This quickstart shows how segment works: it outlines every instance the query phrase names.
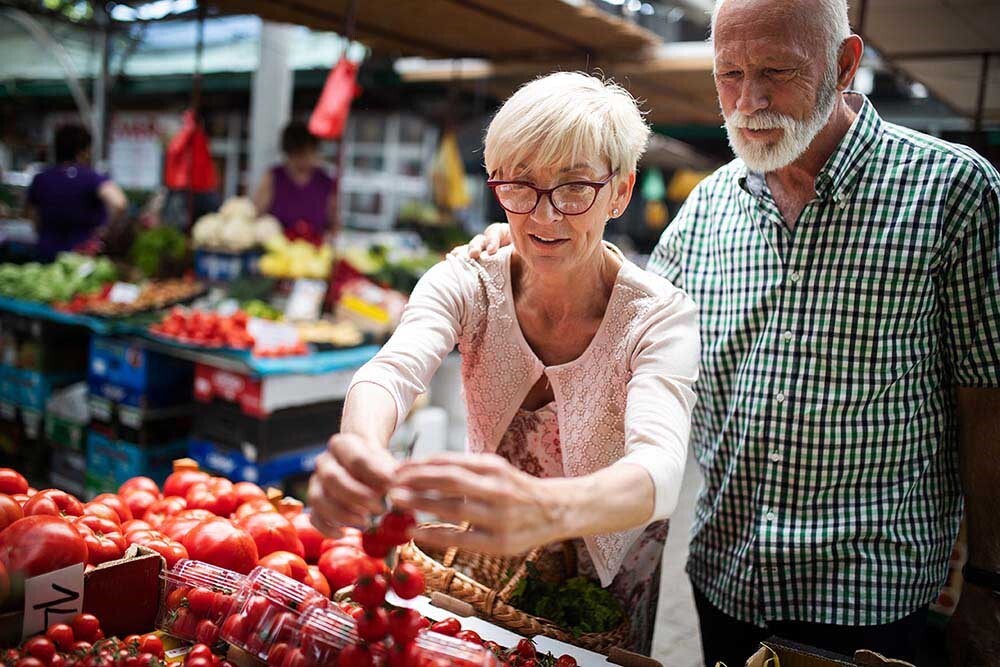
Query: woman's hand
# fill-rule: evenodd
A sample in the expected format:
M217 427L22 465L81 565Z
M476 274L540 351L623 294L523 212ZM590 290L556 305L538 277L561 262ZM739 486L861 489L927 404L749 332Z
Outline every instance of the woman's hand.
M436 528L418 528L413 535L422 542L442 548L453 546L486 553L518 555L535 547L570 537L566 530L570 512L573 480L563 479L539 479L517 469L501 457L490 454L454 454L436 456L422 461L405 463L400 466L389 495L396 508L427 512L446 522L457 524L469 521L473 529L462 533Z
M512 243L508 223L493 223L486 228L483 233L475 236L467 245L458 247L452 250L450 254L461 254L464 250L472 260L478 259L481 255L490 256L503 247Z
M398 464L388 451L377 443L371 443L354 434L340 433L331 437L326 452L318 457L315 471L309 480L308 500L314 525L325 534L335 534L342 525L366 527L372 516L385 512L385 496L396 473Z

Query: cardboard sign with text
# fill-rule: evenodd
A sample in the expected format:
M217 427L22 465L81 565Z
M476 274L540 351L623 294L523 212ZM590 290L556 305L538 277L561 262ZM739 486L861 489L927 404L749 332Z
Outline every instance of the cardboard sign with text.
M67 622L83 610L84 584L84 564L80 563L58 570L27 579L25 583L25 598L22 637L27 638L44 631L50 625L61 622Z

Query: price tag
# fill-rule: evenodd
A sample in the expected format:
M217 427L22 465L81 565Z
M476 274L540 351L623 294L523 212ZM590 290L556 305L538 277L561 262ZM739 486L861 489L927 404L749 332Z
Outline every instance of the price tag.
M240 306L239 302L234 299L226 299L220 303L216 309L216 311L220 316L227 317L234 315L239 310Z
M85 278L96 270L96 263L92 260L87 260L80 264L75 272L77 278Z
M68 622L74 616L82 611L84 588L84 564L80 563L72 566L27 579L25 583L25 600L23 622L23 639L44 631L50 625L61 622Z
M300 279L295 281L285 309L285 318L290 321L304 320L311 321L319 319L324 299L328 285L325 281L317 280Z
M109 294L108 299L111 303L124 304L132 304L137 300L141 292L141 288L135 284L116 282L112 287Z
M280 347L294 346L299 340L298 330L290 325L271 321L259 318L252 318L249 322L247 328L255 342L255 351L276 349Z

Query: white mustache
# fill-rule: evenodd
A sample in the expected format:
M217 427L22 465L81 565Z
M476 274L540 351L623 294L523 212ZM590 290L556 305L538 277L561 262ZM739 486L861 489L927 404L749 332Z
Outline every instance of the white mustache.
M751 115L745 115L738 111L734 111L725 118L729 124L737 128L743 128L753 130L768 130L773 129L792 130L796 125L796 121L792 118L786 115L770 111L761 111Z

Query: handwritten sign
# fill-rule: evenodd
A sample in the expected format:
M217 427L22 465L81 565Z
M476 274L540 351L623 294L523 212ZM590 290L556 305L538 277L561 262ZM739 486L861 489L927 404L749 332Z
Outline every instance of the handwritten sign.
M74 616L82 611L84 587L84 564L80 563L58 570L27 579L25 583L25 599L23 629L23 639L44 631L50 625L61 622L68 622Z

